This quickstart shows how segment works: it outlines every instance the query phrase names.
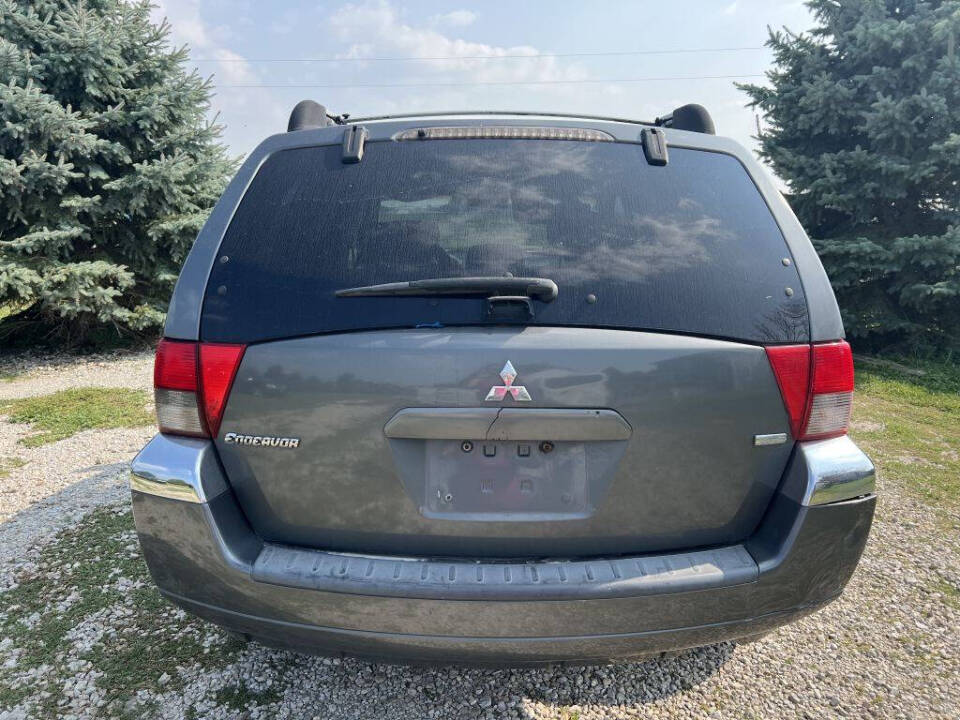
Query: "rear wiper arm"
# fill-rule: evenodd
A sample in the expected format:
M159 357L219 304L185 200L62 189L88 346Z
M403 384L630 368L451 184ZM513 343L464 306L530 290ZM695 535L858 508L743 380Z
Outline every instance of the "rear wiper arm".
M524 277L460 277L458 278L442 278L380 284L339 290L334 294L338 297L461 295L482 295L488 297L504 295L535 297L544 302L550 302L558 296L558 287L554 281L546 278Z

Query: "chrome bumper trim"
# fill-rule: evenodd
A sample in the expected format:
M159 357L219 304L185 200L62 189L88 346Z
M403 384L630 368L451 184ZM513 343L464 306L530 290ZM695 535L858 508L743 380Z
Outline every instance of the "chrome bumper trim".
M130 484L131 490L182 501L187 502L199 503L203 502L200 498L195 488L191 484L166 481L160 481L144 477L131 471L130 476Z
M141 451L131 463L130 484L132 490L186 502L205 503L226 490L227 486L224 480L210 440L158 434Z
M812 506L844 501L870 494L875 491L875 469L871 461L854 443L848 436L798 444L798 453L802 454L807 470L807 479L806 488L801 503L807 506Z

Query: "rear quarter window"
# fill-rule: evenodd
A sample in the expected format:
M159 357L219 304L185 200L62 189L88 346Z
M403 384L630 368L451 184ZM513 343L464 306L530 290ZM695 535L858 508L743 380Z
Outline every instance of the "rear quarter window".
M660 330L764 343L808 340L808 319L801 284L783 237L763 199L739 160L721 153L671 147L667 167L648 166L640 145L608 142L475 139L368 143L362 163L343 164L339 145L292 149L275 153L264 162L241 201L226 232L206 289L200 332L205 341L250 342L327 332L436 325L484 325L487 301L474 297L334 297L335 290L356 286L441 277L514 275L551 278L559 285L559 297L550 304L534 301L534 324Z

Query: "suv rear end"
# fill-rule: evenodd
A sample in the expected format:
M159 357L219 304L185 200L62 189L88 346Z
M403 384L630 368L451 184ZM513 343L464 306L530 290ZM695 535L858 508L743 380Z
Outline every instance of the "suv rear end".
M711 134L630 122L554 116L464 115L381 119L295 131L267 139L246 161L198 238L177 285L156 366L159 434L133 462L134 513L147 561L163 594L196 614L267 642L312 650L420 660L507 663L604 660L758 634L824 605L839 594L860 557L873 513L873 467L845 435L853 386L852 362L830 286L807 238L776 190L742 147Z

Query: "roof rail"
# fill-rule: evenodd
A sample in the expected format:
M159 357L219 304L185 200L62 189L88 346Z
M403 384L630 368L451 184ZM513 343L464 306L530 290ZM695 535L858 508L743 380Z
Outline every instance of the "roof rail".
M670 128L715 135L715 127L709 112L700 104L687 104L673 110L669 115L656 118L654 125Z
M663 127L709 134L715 134L715 127L709 112L700 104L688 104L677 108L668 115L656 118L653 122L619 117L594 115L579 113L563 113L544 111L507 111L473 110L406 113L352 118L349 114L332 115L328 113L325 107L311 100L303 100L294 107L288 125L288 131L292 131L325 127L334 124L341 125L353 123L400 119L478 115L489 116L508 115L534 117L576 118L625 123L645 126Z
M430 111L350 118L348 122L368 122L384 120L433 117L463 116L461 115L511 116L551 117L573 119L577 118L634 124L648 126L653 126L654 122L619 117L603 116L572 112L566 113L543 111L528 111L502 110L498 111L484 110L462 110L458 111Z

